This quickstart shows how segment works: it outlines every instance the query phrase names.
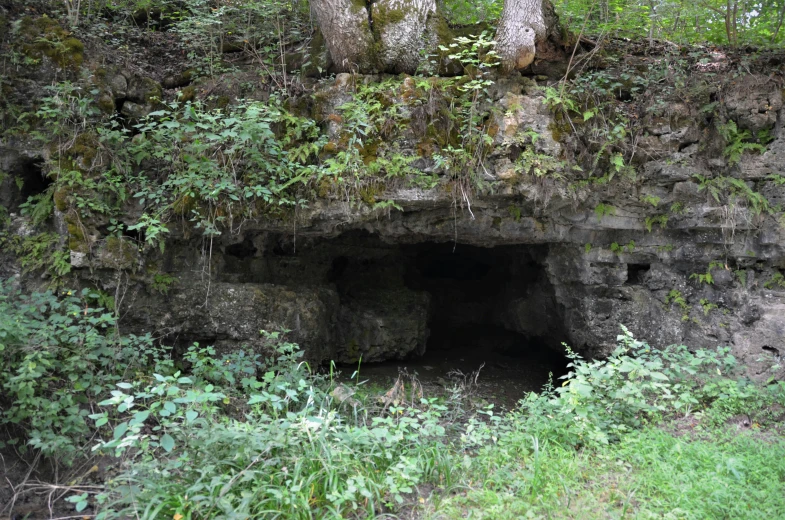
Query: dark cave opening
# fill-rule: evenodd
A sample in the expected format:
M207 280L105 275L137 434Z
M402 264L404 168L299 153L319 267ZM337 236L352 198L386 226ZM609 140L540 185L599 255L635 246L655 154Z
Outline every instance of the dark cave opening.
M544 255L544 249L531 246L508 246L486 248L446 243L425 243L404 247L406 259L404 283L411 289L428 292L431 298L429 326L431 332L428 343L428 350L475 349L482 352L492 352L514 357L524 355L530 350L545 349L556 351L565 338L561 329L561 314L540 260Z
M41 194L45 192L52 182L43 172L43 160L37 159L32 159L22 163L19 174L19 176L23 181L21 186L20 193L23 201L25 201L31 196Z
M566 373L566 361L560 344L567 339L563 329L562 314L542 264L547 249L539 246L505 246L486 248L450 243L423 243L403 247L406 259L404 280L407 287L428 293L430 297L428 325L430 332L425 353L415 360L418 366L430 366L437 375L455 369L468 373L483 367L483 376L501 385L496 390L503 393L524 390L539 390L551 373L556 378Z
M627 265L627 285L639 285L644 283L646 274L650 271L650 264L637 264L631 263Z
M53 182L43 173L44 159L23 157L18 159L9 170L10 175L0 179L0 205L4 206L11 214L19 211L21 205L28 201L29 197L43 194Z
M363 372L394 375L401 366L416 371L422 378L441 378L454 369L468 374L482 366L485 379L503 382L518 396L522 390L539 390L551 372L556 378L567 372L561 343L566 340L562 311L544 266L548 245L508 245L488 248L452 243L425 242L401 244L387 243L377 236L362 232L348 232L333 238L298 237L296 251L292 238L284 235L245 236L235 243L223 246L220 281L234 283L260 283L287 286L323 287L337 294L337 304L331 337L340 362L349 369L362 359Z

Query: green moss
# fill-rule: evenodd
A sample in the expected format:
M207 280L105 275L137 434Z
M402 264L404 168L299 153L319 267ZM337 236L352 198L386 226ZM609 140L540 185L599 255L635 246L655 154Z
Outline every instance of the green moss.
M369 141L364 144L359 150L360 155L362 158L364 164L367 165L377 160L378 156L378 150L380 142L376 141Z
M351 0L351 4L350 8L353 13L356 13L366 9L367 5L366 0Z
M437 16L433 25L437 38L437 45L447 46L455 40L455 35L444 16Z
M564 117L555 117L553 122L548 125L548 128L551 132L552 138L557 142L563 142L564 138L572 133L572 127L569 123L564 120Z
M184 195L177 199L172 205L172 210L175 214L183 216L191 214L193 210L197 208L198 204L196 198L188 195Z
M110 114L114 113L116 108L115 103L113 98L110 94L105 92L98 97L97 104L98 108L105 114Z
M129 268L136 264L138 251L135 245L129 241L116 236L111 236L106 238L104 246L101 252L102 263L107 267L120 268Z
M187 86L182 89L179 93L179 100L182 102L194 101L196 97L196 88L193 86Z
M76 218L72 216L67 216L66 219L68 234L69 236L68 241L69 249L76 252L87 253L89 249L85 235Z
M231 101L229 97L225 95L218 97L215 102L215 108L221 109L225 109L230 103L230 101Z
M97 135L92 132L85 132L77 136L72 147L68 149L66 155L69 155L73 157L80 157L85 165L91 165L98 153L98 146L99 144Z
M352 338L347 346L346 352L349 359L351 363L357 362L360 357L360 350L358 341Z
M375 4L373 8L373 21L374 31L381 32L387 25L398 23L405 19L409 10L398 8L391 8L383 4Z
M373 206L378 201L377 198L384 190L382 184L371 183L373 184L366 185L359 189L359 194L361 199L366 205Z
M21 50L28 58L39 59L47 56L59 67L63 69L78 69L84 61L84 45L81 41L74 37L56 21L45 15L39 18L33 19L28 17L23 19L21 25Z
M61 212L65 212L69 206L69 196L71 192L70 188L65 187L61 187L54 192L53 197L54 204L57 210Z

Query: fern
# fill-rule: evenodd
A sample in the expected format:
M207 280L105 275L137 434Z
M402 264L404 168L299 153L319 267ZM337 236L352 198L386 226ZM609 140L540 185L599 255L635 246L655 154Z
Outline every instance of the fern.
M761 144L750 141L753 137L749 130L739 130L735 122L731 120L724 125L718 126L718 131L725 141L726 145L723 151L723 155L728 159L729 164L734 165L739 163L743 154L746 152L756 151L762 153L767 149Z
M595 213L597 217L598 221L601 221L604 216L610 215L614 215L616 212L616 208L611 205L603 203L599 203L595 208Z

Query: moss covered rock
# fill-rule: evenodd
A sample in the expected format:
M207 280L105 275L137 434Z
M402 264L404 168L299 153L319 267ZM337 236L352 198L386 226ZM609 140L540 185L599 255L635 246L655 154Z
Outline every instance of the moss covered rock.
M21 23L20 36L20 44L22 52L29 58L36 60L49 59L60 68L76 70L81 66L84 60L84 44L55 20L45 15L39 18L24 18Z

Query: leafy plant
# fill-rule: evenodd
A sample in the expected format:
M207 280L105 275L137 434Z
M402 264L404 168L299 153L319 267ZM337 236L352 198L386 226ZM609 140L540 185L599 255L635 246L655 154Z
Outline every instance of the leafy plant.
M761 153L766 150L764 145L749 141L753 138L750 130L739 130L736 124L733 120L729 120L726 124L718 126L718 130L721 136L725 139L726 145L723 154L728 160L731 165L739 163L742 157L745 152L754 151Z
M658 215L645 218L645 226L648 232L651 232L654 224L659 224L661 229L665 229L669 218L667 214Z
M712 284L714 283L714 279L711 273L712 270L718 268L723 268L724 264L719 261L711 261L705 273L694 273L690 275L690 279L697 279L699 283Z
M178 278L167 273L157 273L153 276L152 287L153 289L163 294L167 294L172 286L173 285L178 282Z
M123 370L132 370L146 363L145 354L154 351L150 337L120 337L115 334L115 318L113 314L89 305L88 301L93 293L87 288L77 294L67 290L60 298L51 292L24 295L0 283L0 386L3 390L3 410L0 423L14 432L11 442L23 449L28 446L67 465L72 463L80 453L92 429L86 417L106 392L119 380Z
M713 309L717 309L718 307L717 305L704 298L705 299L700 299L700 303L703 309L704 315L707 316Z
M764 288L770 289L776 287L781 288L785 288L785 277L781 272L777 271L772 276L768 281L764 283Z
M646 194L641 196L641 201L647 203L651 204L652 206L657 207L661 199L660 197L648 194Z
M699 191L704 190L717 202L731 205L738 204L751 209L754 214L759 215L763 213L774 213L775 210L764 196L758 192L753 190L745 181L736 178L720 176L711 179L700 175L694 175L699 182Z
M616 208L610 204L600 203L595 207L594 211L597 217L598 221L601 221L603 217L610 215L614 215L616 212Z
M741 286L746 288L747 284L747 276L748 274L746 269L738 269L740 270L735 270L734 273L739 281L741 285Z
M610 248L612 252L617 254L628 253L632 253L635 248L635 243L632 239L627 245L621 245L615 242L611 244Z

